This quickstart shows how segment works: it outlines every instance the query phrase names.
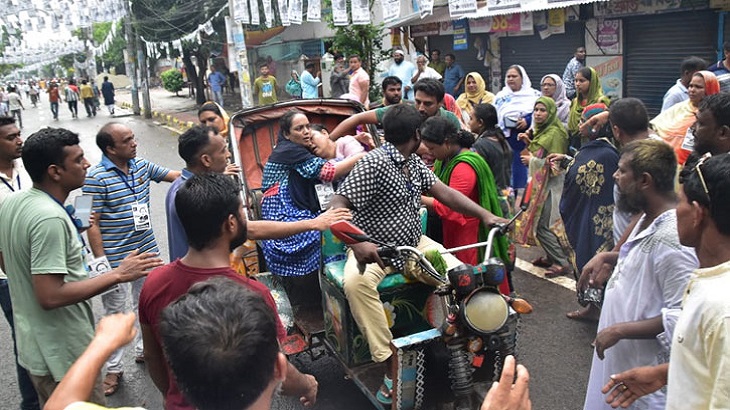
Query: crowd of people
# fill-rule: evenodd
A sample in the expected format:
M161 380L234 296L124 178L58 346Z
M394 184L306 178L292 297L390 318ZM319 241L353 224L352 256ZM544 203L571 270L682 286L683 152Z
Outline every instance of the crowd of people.
M545 255L530 261L549 277L575 276L581 309L566 314L571 319L599 322L584 409L603 409L613 406L647 409L714 408L730 401L724 365L730 346L726 337L730 314L724 286L729 283L730 216L724 202L730 178L730 95L723 91L725 78L694 56L683 61L679 81L667 92L662 113L651 120L639 98L607 99L596 70L585 65L585 48L579 47L563 73L542 75L538 91L520 64L506 69L504 88L492 95L479 72L464 73L453 55L432 51L430 65L424 55L411 65L400 50L393 51L393 65L382 82L383 100L379 107L348 117L332 130L311 122L304 112L292 109L280 117L278 142L263 168L261 221L247 221L238 185L231 177L241 170L230 162L227 139L232 137L219 88L197 114L201 124L181 134L177 146L186 168L174 171L139 157L134 131L121 123L106 123L95 136L103 159L93 167L85 158L76 133L62 128L44 128L21 140L21 116L0 116L0 272L0 298L15 340L18 379L24 408L85 409L117 391L122 380L123 346L133 341L135 361L144 362L168 409L269 408L275 391L296 397L307 407L317 402L318 381L290 364L277 347L286 335L269 288L231 269L230 251L248 238L259 240L269 270L278 277L294 303L320 304L321 296L301 289L318 288L321 232L337 220L348 219L378 241L438 251L483 240L490 226L508 221L520 196L532 198L510 238L499 238L494 253L507 263L510 242L540 245ZM386 364L377 400L390 405L393 393L392 336L377 288L387 273L374 243L351 244L344 267L344 291L356 323L367 340L373 362ZM527 369L507 358L501 380L491 389L482 408L530 409ZM355 54L346 69L341 55L332 78L340 93L369 107L369 76ZM172 182L166 201L170 262L162 262L150 221L150 183ZM88 116L94 116L100 92L113 115L113 84L109 102L107 78L98 93L85 80L79 89L71 80L63 92L68 103L84 100ZM276 103L278 86L267 61L253 85L259 104ZM311 62L302 74L293 73L304 98L315 97L322 77ZM92 199L93 216L84 221L64 202L78 188ZM443 254L446 269L482 260L478 250ZM101 294L105 318L95 327L89 299ZM382 127L382 138L355 130L366 123ZM425 236L418 211L424 206L431 216ZM504 295L516 292L509 274L499 288ZM404 272L428 283L416 266L405 264ZM714 68L730 70L722 59Z

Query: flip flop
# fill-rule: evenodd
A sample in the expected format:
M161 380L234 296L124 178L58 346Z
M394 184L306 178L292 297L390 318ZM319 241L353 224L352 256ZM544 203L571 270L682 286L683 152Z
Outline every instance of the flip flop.
M119 382L122 378L123 372L117 373L107 373L103 381L103 387L105 396L109 396L113 394L118 390L119 386Z
M549 268L552 264L547 258L543 257L539 257L531 262L534 266L545 268Z
M386 376L384 376L383 383L376 394L377 401L385 406L392 406L392 393L393 381Z
M588 313L582 309L577 310L566 313L566 317L573 320L591 322L598 322L600 318L591 313Z
M545 277L550 279L555 278L562 276L573 275L573 270L569 267L565 267L561 266L557 268L551 268L547 270L546 271L544 275Z

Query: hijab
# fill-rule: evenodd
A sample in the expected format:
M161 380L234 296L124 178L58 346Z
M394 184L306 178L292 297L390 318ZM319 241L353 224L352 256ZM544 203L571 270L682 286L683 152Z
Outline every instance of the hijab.
M494 94L486 90L486 85L482 76L476 72L470 72L466 77L465 84L471 76L476 83L477 89L473 92L469 92L467 88L465 88L465 92L460 95L456 101L456 102L462 110L471 114L473 110L473 106L482 103L492 103L494 100Z
M547 74L541 80L541 85L547 77L555 82L556 86L554 94L550 96L555 102L557 109L557 115L561 122L566 124L568 120L569 110L571 102L566 95L565 85L561 77L555 74Z
M198 111L198 117L203 111L208 111L212 112L218 116L222 118L224 124L223 129L219 130L220 135L227 139L228 137L228 125L230 118L226 111L218 104L212 101L207 101L202 105Z
M519 71L522 78L522 85L521 89L517 91L513 91L506 83L502 90L496 95L494 104L497 110L500 128L504 129L504 118L509 115L521 117L526 114L532 112L537 98L542 94L533 88L530 79L522 66L517 65L515 66Z
M693 75L698 75L702 76L705 82L705 97L716 94L720 93L720 87L718 79L714 73L706 70L701 70Z
M551 153L566 153L568 148L568 134L566 129L557 117L557 108L552 98L543 96L537 99L534 105L542 104L547 108L548 116L542 124L535 123L535 129L533 138L528 148L531 152L535 153L542 148L546 150L546 154Z
M607 107L610 103L610 101L603 93L600 78L594 68L588 67L591 73L590 84L588 94L585 99L586 103L585 106L597 103L604 103ZM570 106L570 112L568 122L568 128L571 133L577 133L580 123L580 119L584 108L579 93L577 93Z

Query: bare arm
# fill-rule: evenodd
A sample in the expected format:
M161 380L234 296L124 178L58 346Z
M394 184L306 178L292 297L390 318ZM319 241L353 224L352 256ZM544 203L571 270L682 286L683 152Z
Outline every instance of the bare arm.
M94 257L100 257L105 255L102 238L98 222L90 226L86 232L89 243Z
M458 191L451 188L439 181L438 181L430 188L429 193L443 204L455 211L463 214L479 218L487 227L498 223L507 223L506 219L498 217L486 210L470 199Z
M181 171L175 170L170 170L167 174L163 179L163 181L168 182L172 182L176 179L181 176Z
M62 410L72 403L84 401L88 401L96 382L96 378L109 356L117 349L132 341L136 333L134 325L135 319L135 313L119 313L102 318L98 325L95 336L84 352L74 363L58 385L45 405L43 410Z
M165 395L169 386L169 379L165 360L162 348L158 343L154 336L151 326L146 324L141 324L141 328L144 350L145 365L154 384L161 393Z
M359 160L367 154L363 152L363 153L356 154L339 162L335 164L335 172L334 179L338 179L346 176L352 169Z
M335 140L345 135L352 135L357 125L362 124L377 124L377 117L375 111L371 110L354 115L349 117L340 123L330 134L330 139Z
M300 402L307 407L315 404L318 388L318 383L314 377L314 376L302 373L290 363L288 363L287 373L286 378L282 384L282 394L289 396L296 396L300 397Z
M664 330L663 327L662 316L660 315L653 318L637 321L617 323L604 329L599 332L595 340L596 353L600 359L603 359L605 350L613 346L622 339L651 339L655 337Z
M351 220L351 215L348 209L344 208L331 209L321 214L316 218L307 220L292 222L264 221L248 221L247 226L247 234L249 239L259 240L266 239L276 239L288 237L305 231L316 230L322 231L328 229L332 223L341 220Z
M360 97L360 101L363 105L364 104L368 98L370 81L368 77L368 79L360 81L360 87L363 92L361 96ZM366 109L368 108L367 106Z
M48 310L77 303L90 298L102 292L115 284L133 281L141 277L146 276L148 271L163 264L156 254L149 253L139 254L138 251L134 251L122 261L119 267L109 272L90 279L74 282L64 282L65 272L56 274L32 274L32 281L35 295L42 308Z

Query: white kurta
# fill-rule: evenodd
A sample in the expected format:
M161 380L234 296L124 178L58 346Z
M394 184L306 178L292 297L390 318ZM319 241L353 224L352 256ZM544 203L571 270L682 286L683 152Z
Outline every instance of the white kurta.
M620 248L618 262L612 276L607 285L599 324L598 331L618 323L645 320L660 316L662 308L678 308L691 273L698 265L694 250L680 245L676 226L676 213L673 209L660 215L644 231L638 231L644 220L643 215L624 245ZM605 360L600 360L594 352L584 410L611 410L600 390L611 375L640 366L656 365L665 360L660 359L661 347L656 339L624 339L605 351ZM630 409L664 409L665 392L661 390L636 401Z

